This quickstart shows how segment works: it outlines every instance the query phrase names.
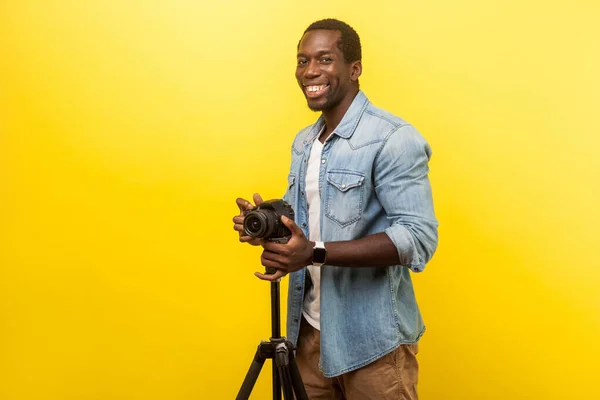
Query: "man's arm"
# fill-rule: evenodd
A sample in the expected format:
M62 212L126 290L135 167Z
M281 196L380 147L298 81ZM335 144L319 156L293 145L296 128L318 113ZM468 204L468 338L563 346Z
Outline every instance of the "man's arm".
M327 250L326 264L345 267L380 267L392 265L398 265L398 252L390 238L384 233L379 233L356 240L331 242L324 243ZM315 242L308 240L300 228L290 219L282 217L283 223L291 230L292 236L287 244L279 244L268 242L263 243L264 250L261 257L261 262L264 267L278 269L274 275L268 275L257 272L254 274L261 279L273 281L289 273L299 270L304 267L312 264L313 249Z
M360 239L348 241L341 241L324 243L327 250L327 256L326 263L332 265L346 267L381 267L399 264L398 252L394 244L390 239L388 235L384 233L377 233L379 234L370 235Z
M415 272L422 271L433 255L437 247L438 237L437 227L438 223L435 217L430 183L428 177L429 168L428 164L431 154L431 150L428 144L412 125L404 125L391 134L386 141L375 161L374 172L374 182L376 194L384 209L390 222L390 226L385 231L398 251L399 264L410 268Z

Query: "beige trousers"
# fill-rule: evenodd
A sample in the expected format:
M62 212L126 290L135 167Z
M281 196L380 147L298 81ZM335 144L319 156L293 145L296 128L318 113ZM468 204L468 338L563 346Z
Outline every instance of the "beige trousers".
M320 332L314 328L303 318L301 324L296 355L296 360L310 400L417 400L418 363L416 357L418 349L417 344L407 345L402 345L390 353L363 367L333 378L324 377L318 366L320 354Z

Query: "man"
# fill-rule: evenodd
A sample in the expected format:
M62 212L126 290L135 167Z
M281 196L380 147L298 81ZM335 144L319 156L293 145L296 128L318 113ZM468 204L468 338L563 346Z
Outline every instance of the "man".
M234 229L240 232L240 241L263 246L262 265L277 269L274 275L254 274L261 279L272 281L289 274L287 338L297 345L296 359L310 399L416 399L418 367L416 359L417 342L425 330L414 294L410 271L421 272L437 247L437 222L434 215L430 185L427 175L431 149L419 133L405 121L372 105L359 88L358 80L362 72L360 39L354 29L339 20L329 19L315 22L306 29L298 45L296 78L312 110L322 112L317 122L298 133L292 145L292 160L285 199L295 210L295 222L282 216L282 222L293 232L288 244L264 243L243 235L243 211L254 207L246 199L236 199L241 214L234 218ZM253 201L259 205L263 200L256 194Z

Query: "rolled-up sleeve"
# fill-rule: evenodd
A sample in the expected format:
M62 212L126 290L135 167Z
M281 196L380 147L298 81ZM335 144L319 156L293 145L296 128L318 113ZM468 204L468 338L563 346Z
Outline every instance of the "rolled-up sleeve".
M437 247L438 239L438 222L435 217L431 187L428 176L429 169L428 164L431 154L431 149L426 141L412 125L403 125L390 134L383 144L375 160L374 171L374 179L376 194L384 209L390 222L390 226L385 231L397 248L401 266L409 267L413 272L421 272L432 257Z

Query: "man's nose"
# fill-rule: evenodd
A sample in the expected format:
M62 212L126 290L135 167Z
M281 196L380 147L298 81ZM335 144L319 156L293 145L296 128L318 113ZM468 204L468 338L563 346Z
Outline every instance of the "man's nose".
M319 76L320 74L320 70L319 65L316 61L312 60L314 61L310 61L306 68L304 73L305 77L309 78L313 78Z

